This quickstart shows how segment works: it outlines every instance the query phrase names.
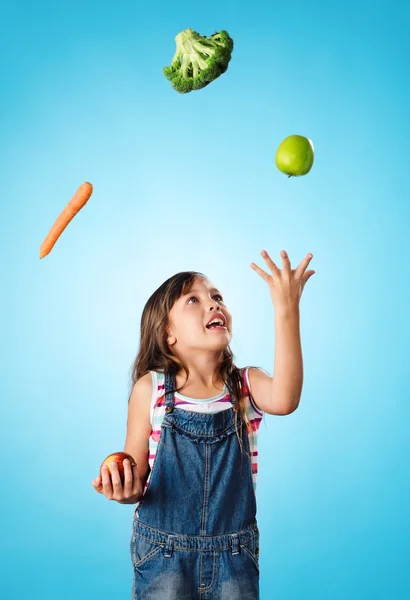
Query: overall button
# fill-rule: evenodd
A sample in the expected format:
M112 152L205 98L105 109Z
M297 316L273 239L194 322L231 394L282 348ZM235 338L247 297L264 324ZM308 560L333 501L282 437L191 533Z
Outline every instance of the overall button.
M169 413L173 411L173 407L171 406L166 406L165 411L167 413Z

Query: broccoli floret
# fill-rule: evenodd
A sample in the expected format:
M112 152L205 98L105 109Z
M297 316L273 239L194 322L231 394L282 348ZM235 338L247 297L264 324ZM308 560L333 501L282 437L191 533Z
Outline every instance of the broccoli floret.
M175 90L181 93L185 93L205 87L227 70L233 48L233 41L227 32L223 30L205 38L190 28L179 33L176 37L176 52L169 67L164 67L163 72Z

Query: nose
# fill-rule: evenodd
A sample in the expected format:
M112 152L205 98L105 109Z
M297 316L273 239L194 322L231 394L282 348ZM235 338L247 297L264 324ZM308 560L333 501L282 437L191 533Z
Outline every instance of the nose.
M211 312L213 310L214 310L218 311L219 307L218 303L217 302L213 302L211 306L210 307Z

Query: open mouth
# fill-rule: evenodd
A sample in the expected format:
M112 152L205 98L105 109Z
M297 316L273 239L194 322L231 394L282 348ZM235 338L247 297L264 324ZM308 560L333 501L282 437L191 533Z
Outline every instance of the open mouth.
M221 331L227 330L227 327L226 327L222 318L217 317L208 323L206 327L210 330L223 330Z

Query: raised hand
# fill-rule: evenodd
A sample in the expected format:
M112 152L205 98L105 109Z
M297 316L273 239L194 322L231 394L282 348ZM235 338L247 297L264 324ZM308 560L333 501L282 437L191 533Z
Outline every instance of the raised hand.
M305 271L314 255L308 253L295 270L291 269L291 264L286 251L282 250L281 253L283 269L279 269L265 250L261 250L261 255L264 259L271 273L270 275L254 263L250 264L251 268L257 272L266 282L269 286L271 298L274 305L275 309L282 309L286 310L294 308L298 308L300 299L307 280L316 272L312 270Z

